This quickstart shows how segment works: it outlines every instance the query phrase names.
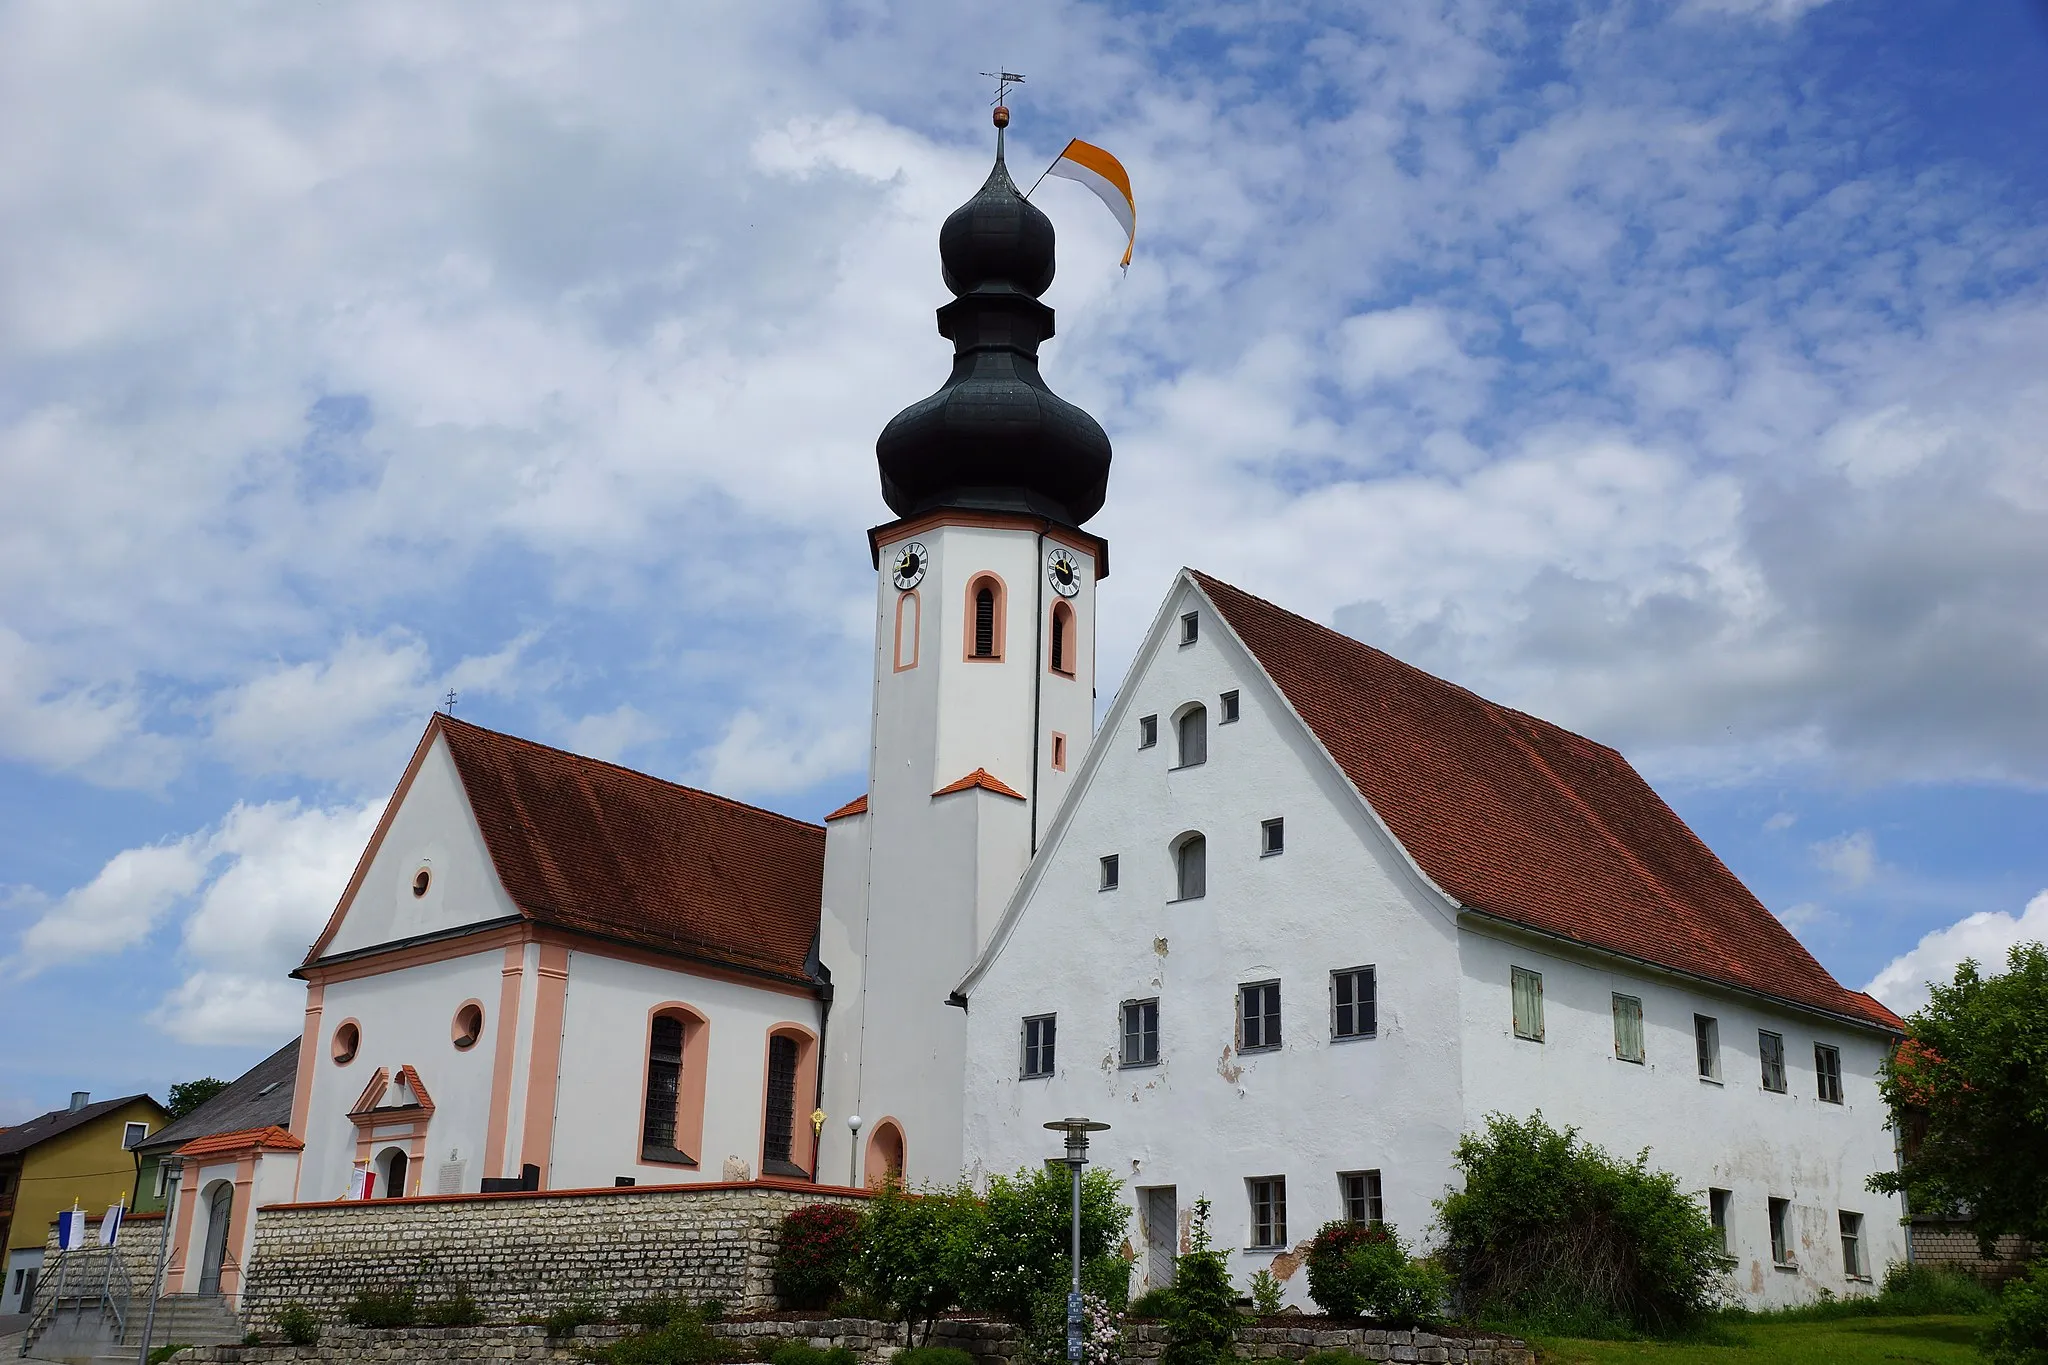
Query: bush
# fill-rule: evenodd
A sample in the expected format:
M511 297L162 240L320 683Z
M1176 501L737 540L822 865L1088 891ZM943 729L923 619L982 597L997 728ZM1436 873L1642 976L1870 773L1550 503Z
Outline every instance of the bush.
M899 1349L891 1358L892 1365L976 1365L976 1359L973 1354L960 1348L924 1346Z
M922 1321L926 1344L935 1318L960 1304L964 1276L970 1272L981 1220L979 1202L964 1186L954 1190L929 1190L913 1197L892 1180L879 1190L861 1217L856 1274L862 1294L894 1320L904 1321L907 1329Z
M818 1348L803 1342L787 1342L777 1347L768 1358L772 1365L859 1365L859 1357L847 1347Z
M1984 1344L1986 1352L1997 1365L2048 1365L2048 1259L2034 1263L2025 1276L2008 1281L1998 1299Z
M698 1303L697 1314L700 1320L707 1324L719 1322L726 1317L726 1304L722 1299L708 1298Z
M1313 1353L1303 1359L1299 1365L1368 1365L1365 1358L1349 1352L1337 1351L1323 1351Z
M681 1324L707 1321L700 1310L683 1297L672 1295L661 1295L619 1305L614 1316L618 1322L657 1331Z
M1259 1269L1250 1279L1250 1293L1254 1313L1261 1317L1275 1316L1281 1312L1284 1300L1284 1291L1279 1281L1269 1269Z
M1436 1204L1445 1242L1442 1256L1466 1307L1484 1319L1560 1335L1613 1335L1618 1328L1669 1334L1716 1306L1724 1263L1721 1239L1702 1206L1684 1192L1670 1174L1649 1169L1646 1151L1627 1164L1578 1139L1575 1129L1553 1130L1539 1113L1526 1121L1490 1115L1485 1133L1461 1137L1454 1159L1466 1182Z
M1160 1319L1166 1317L1171 1310L1172 1289L1166 1285L1150 1289L1130 1301L1127 1307L1127 1316L1136 1319Z
M421 1320L429 1326L444 1327L476 1326L484 1321L481 1309L465 1287L459 1287L451 1296L428 1302L420 1311Z
M1432 1261L1411 1259L1393 1227L1380 1223L1362 1225L1339 1221L1324 1225L1311 1242L1307 1260L1311 1297L1330 1317L1368 1317L1401 1326L1440 1318L1449 1292L1449 1277Z
M589 1299L579 1299L554 1309L540 1321L548 1337L561 1337L569 1335L577 1328L603 1321L605 1317L603 1309Z
M980 1201L979 1233L964 1244L969 1262L961 1275L967 1306L1025 1326L1042 1324L1047 1296L1057 1294L1061 1341L1064 1337L1065 1297L1071 1285L1072 1183L1066 1168L1041 1167L991 1179L986 1197ZM1105 1169L1084 1172L1081 1194L1081 1243L1084 1293L1096 1295L1120 1313L1128 1297L1129 1263L1116 1253L1130 1215L1120 1198L1121 1183Z
M190 1349L191 1343L168 1343L151 1350L148 1357L149 1365L161 1365L183 1350Z
M586 1353L588 1359L614 1365L696 1365L721 1359L728 1353L724 1344L712 1337L697 1314L687 1308L663 1326L627 1337Z
M774 1268L775 1289L782 1306L793 1309L822 1309L839 1297L852 1274L860 1243L860 1216L854 1208L840 1204L813 1204L796 1209L784 1218Z
M1888 1270L1878 1296L1872 1300L1853 1301L1870 1303L1875 1311L1890 1316L1984 1314L1993 1310L1997 1296L1975 1277L1956 1269L1909 1263L1894 1263Z
M411 1288L396 1290L360 1290L344 1310L344 1318L351 1325L364 1328L398 1328L412 1326L419 1316L416 1292Z
M314 1313L301 1303L294 1301L286 1305L278 1314L278 1327L287 1343L295 1346L316 1345L320 1338L320 1328L318 1320Z
M1168 1340L1162 1352L1162 1365L1222 1365L1232 1359L1240 1322L1224 1253L1212 1249L1208 1229L1210 1202L1205 1198L1198 1199L1190 1226L1189 1251L1179 1257L1164 1323Z

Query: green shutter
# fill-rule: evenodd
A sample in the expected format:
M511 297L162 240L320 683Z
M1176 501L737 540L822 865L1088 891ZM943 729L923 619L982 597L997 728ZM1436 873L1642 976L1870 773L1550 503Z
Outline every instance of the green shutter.
M1618 994L1612 994L1612 1005L1616 1056L1622 1060L1639 1063L1644 1061L1644 1051L1641 1001L1637 998Z
M1515 1035L1537 1041L1544 1039L1541 974L1516 967L1512 971L1513 1018Z

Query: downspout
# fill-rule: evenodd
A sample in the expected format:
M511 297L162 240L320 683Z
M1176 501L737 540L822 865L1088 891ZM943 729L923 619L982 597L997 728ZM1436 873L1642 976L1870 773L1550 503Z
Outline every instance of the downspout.
M1037 539L1037 557L1034 567L1036 609L1034 615L1034 652L1032 734L1030 761L1031 786L1030 809L1030 856L1036 855L1039 814L1038 794L1040 763L1040 732L1042 703L1044 635L1047 623L1043 619L1043 595L1045 588L1044 566L1046 535L1046 524L1042 523Z
M814 1083L814 1112L822 1112L829 1053L827 1049L829 1017L834 992L829 970L818 960L814 971L818 981L816 993L820 1008L817 1049L817 1062ZM812 1183L817 1183L822 1161L822 1125L814 1125L813 1161L810 1176ZM818 936L814 934L813 959L817 956Z

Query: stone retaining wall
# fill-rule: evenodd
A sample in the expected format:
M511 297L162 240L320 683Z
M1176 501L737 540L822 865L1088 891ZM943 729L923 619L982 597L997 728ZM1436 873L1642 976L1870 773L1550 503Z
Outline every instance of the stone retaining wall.
M272 1331L280 1309L295 1301L332 1323L358 1291L414 1289L423 1302L467 1291L490 1322L532 1320L578 1300L605 1306L661 1295L720 1300L735 1314L775 1307L771 1272L783 1217L798 1207L817 1202L858 1202L862 1193L764 1180L750 1184L417 1198L274 1206L260 1210L241 1303L242 1318L254 1329Z
M1909 1235L1914 1262L1967 1272L1995 1286L2024 1272L2033 1249L2020 1237L2009 1235L1997 1239L1990 1258L1982 1255L1976 1236L1967 1223L1917 1218L1910 1224Z
M541 1327L374 1330L328 1328L318 1346L199 1347L176 1356L178 1362L245 1362L249 1365L283 1365L287 1362L336 1362L345 1365L396 1365L416 1361L576 1361L584 1350L616 1340L629 1329L612 1326L586 1327L565 1338L548 1338ZM1533 1353L1519 1340L1485 1334L1461 1335L1340 1325L1304 1318L1300 1327L1257 1326L1245 1329L1238 1354L1244 1359L1297 1360L1318 1351L1342 1350L1372 1361L1441 1362L1445 1365L1533 1365ZM865 1365L884 1365L904 1341L901 1325L856 1319L731 1321L715 1324L712 1331L756 1354L769 1342L800 1340L821 1347L848 1346ZM943 1320L934 1327L931 1344L961 1347L976 1355L978 1365L1010 1365L1020 1356L1021 1334L1008 1324L975 1320ZM1140 1322L1128 1329L1124 1365L1155 1365L1165 1342L1162 1327Z

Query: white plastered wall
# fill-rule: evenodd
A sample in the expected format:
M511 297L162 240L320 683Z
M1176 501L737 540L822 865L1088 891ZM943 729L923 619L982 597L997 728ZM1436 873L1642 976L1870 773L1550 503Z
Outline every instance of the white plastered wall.
M1865 1189L1868 1175L1895 1167L1894 1149L1875 1078L1887 1044L1883 1035L1699 983L1628 967L1622 962L1501 929L1470 927L1461 941L1468 1128L1478 1129L1490 1111L1525 1117L1540 1109L1554 1126L1578 1126L1587 1139L1626 1159L1647 1146L1652 1167L1669 1171L1704 1203L1709 1187L1731 1191L1730 1234L1737 1265L1728 1288L1753 1307L1808 1302L1823 1288L1839 1296L1872 1292L1869 1282L1845 1280L1837 1214L1861 1212L1864 1266L1877 1277L1907 1254L1898 1200ZM1510 975L1515 966L1543 974L1544 1041L1520 1040L1513 1032ZM1612 996L1618 992L1642 1000L1645 1062L1623 1062L1615 1056ZM1777 1269L1771 1255L1767 1200L1790 1199L1796 1269ZM1720 1043L1720 1084L1699 1079L1693 1030L1695 1013L1717 1020ZM1765 1028L1784 1038L1787 1090L1778 1094L1763 1089L1758 1033ZM1814 1044L1836 1045L1841 1054L1843 1104L1818 1099Z

